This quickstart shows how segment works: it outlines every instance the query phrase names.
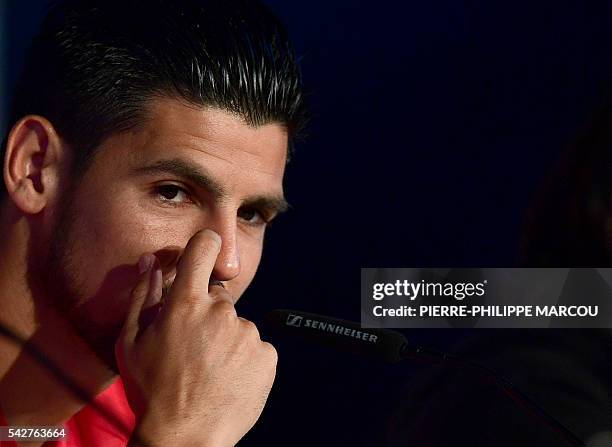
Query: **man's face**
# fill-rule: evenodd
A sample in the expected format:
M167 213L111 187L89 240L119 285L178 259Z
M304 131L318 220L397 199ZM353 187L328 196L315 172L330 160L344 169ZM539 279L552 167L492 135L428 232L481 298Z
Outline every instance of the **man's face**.
M207 228L215 231L222 237L222 246L211 279L221 281L236 301L253 279L261 257L265 225L284 205L282 182L286 160L287 133L278 123L251 128L241 118L218 109L198 109L170 99L152 100L147 123L138 130L109 137L100 147L90 167L64 200L60 197L61 217L56 224L46 269L49 274L46 285L80 332L106 362L114 366L113 345L124 320L130 293L138 277L136 265L141 254L152 251L160 258L166 287L170 285L176 272L175 267L189 239L198 231Z

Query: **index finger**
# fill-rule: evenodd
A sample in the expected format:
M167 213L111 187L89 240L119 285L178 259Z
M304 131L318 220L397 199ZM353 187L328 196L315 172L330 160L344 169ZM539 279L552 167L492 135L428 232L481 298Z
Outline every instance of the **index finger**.
M166 298L162 311L173 312L182 307L190 308L212 303L208 293L209 282L221 247L221 237L212 230L206 229L195 234L189 241L185 248L177 267L177 273L169 294Z

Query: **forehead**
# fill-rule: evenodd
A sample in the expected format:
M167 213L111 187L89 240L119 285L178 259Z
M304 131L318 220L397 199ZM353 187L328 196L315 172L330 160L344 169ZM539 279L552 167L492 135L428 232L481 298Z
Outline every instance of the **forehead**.
M146 120L139 134L138 141L149 152L162 152L175 156L183 153L191 157L200 157L208 164L218 165L228 170L254 171L267 176L282 177L286 162L288 140L286 131L280 123L271 123L256 127L247 124L241 116L216 108L202 108L169 98L156 98L150 102Z

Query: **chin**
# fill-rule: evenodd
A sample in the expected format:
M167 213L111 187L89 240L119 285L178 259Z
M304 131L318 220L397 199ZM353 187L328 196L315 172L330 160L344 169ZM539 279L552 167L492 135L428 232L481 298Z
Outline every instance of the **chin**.
M115 355L115 345L122 328L121 326L113 328L99 328L92 325L80 316L79 318L71 318L73 326L80 337L88 346L94 355L106 366L117 375L119 371Z

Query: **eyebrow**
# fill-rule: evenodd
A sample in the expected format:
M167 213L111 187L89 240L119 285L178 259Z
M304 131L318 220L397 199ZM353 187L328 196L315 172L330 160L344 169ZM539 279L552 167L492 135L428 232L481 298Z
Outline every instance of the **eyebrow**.
M139 167L134 169L134 173L147 175L160 174L170 174L189 181L206 190L217 200L222 200L230 195L228 191L209 174L204 168L198 167L182 159L175 158L173 159L159 160L153 164ZM262 209L271 214L279 214L287 211L290 206L283 195L256 195L245 198L242 203L242 206L251 207Z

